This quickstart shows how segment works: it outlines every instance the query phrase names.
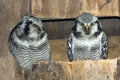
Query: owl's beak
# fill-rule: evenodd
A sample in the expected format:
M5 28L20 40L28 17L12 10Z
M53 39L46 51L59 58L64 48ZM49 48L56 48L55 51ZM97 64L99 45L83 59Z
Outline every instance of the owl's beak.
M86 30L89 30L89 25L87 25L89 24L85 25Z
M87 25L85 25L85 34L88 35L90 34L90 27L87 23Z

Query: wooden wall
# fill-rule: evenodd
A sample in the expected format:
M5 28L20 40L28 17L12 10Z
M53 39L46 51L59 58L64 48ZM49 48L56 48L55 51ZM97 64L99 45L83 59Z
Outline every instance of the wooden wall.
M95 14L97 16L119 16L119 0L32 0L32 13L42 18L74 18L78 16L79 15L81 14L79 13L85 12L89 12Z
M10 32L14 27L23 15L28 14L29 14L29 0L0 0L0 80L15 80L15 70L14 72L15 68L14 59L12 55L11 57L11 55L8 48L8 39Z
M0 46L4 46L0 48L1 51L6 51L7 49L6 48L6 44L4 43L7 43L9 34L10 34L10 32L14 27L23 15L29 14L29 4L28 6L29 2L28 0L24 1L20 0L10 0L4 1L6 0L0 0L0 44L1 42Z
M49 35L49 39L55 39L66 38L70 31L74 22L75 18L83 12L89 12L99 17L102 17L100 20L107 35L119 35L120 33L119 29L120 30L119 26L120 26L119 22L120 22L118 17L120 14L119 9L120 1L118 0L31 0L31 12L32 14L37 16L41 18L42 18L44 26L46 31ZM117 17L112 17L115 16ZM47 18L47 22L46 20Z

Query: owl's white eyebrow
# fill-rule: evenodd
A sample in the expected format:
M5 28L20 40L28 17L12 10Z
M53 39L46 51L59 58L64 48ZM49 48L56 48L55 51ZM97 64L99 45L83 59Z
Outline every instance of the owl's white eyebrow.
M92 22L94 23L98 23L100 21L94 21L96 22Z
M77 20L74 22L77 23L77 22L80 23L80 22L81 21Z

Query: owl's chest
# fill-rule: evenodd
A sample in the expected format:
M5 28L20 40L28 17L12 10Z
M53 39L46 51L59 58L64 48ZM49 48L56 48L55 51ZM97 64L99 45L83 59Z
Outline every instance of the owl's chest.
M98 38L95 38L91 39L75 39L74 42L74 48L76 51L85 52L95 52L100 50L100 44L101 46L100 39Z

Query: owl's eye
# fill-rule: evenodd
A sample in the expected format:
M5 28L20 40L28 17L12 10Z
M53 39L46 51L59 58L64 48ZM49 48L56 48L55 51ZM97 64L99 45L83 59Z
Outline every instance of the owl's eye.
M39 27L37 26L39 25L33 24L31 25L35 28Z
M84 27L84 24L82 23L80 23L80 26Z
M94 21L96 22L91 23L91 26L93 26L98 23L98 21Z
M34 24L32 24L33 28L38 29L36 30L42 31L43 29L44 28L41 29L38 25Z
M76 20L75 22L77 25L77 22L80 26L84 26L84 24L78 20Z
M91 23L91 26L94 26L95 24L96 23Z

